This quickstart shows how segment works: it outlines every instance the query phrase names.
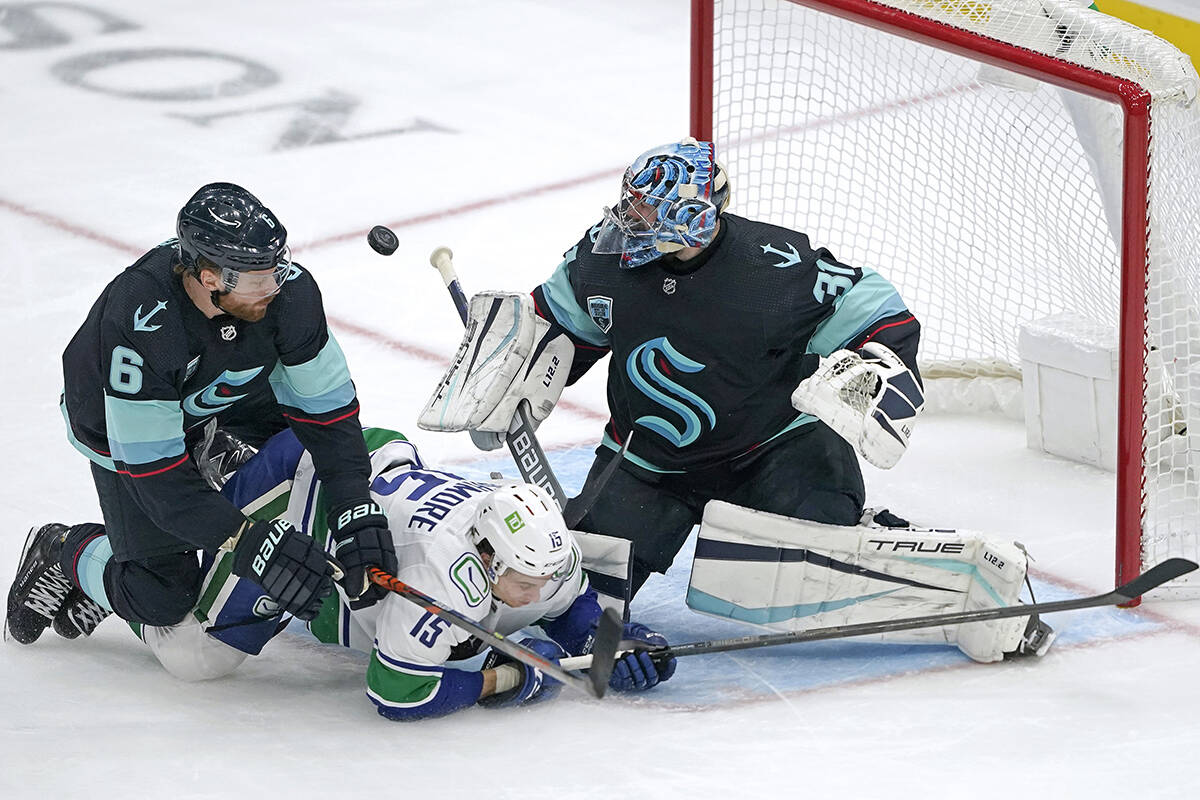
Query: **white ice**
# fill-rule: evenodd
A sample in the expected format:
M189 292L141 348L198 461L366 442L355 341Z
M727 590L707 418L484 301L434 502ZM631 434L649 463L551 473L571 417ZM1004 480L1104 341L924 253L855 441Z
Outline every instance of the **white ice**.
M621 169L638 151L687 134L689 5L685 0L377 2L85 1L71 4L0 4L0 255L0 330L5 341L0 421L5 456L0 575L11 575L29 526L100 519L86 463L66 442L57 406L61 352L105 283L140 253L171 235L177 207L203 182L232 179L261 196L288 225L297 259L314 271L359 388L363 423L403 429L419 444L427 460L471 472L515 471L505 457L482 458L464 435L426 434L413 421L460 335L458 318L427 258L434 246L451 245L466 289L528 289L544 278L615 194ZM1152 600L1139 609L1080 612L1052 617L1063 638L1042 661L980 666L952 651L845 641L682 659L675 679L651 694L594 701L564 694L555 703L509 711L469 710L443 720L398 725L379 718L363 694L363 658L290 631L224 681L185 685L168 676L120 622L110 619L88 640L64 641L49 632L33 646L0 646L0 798L251 797L688 797L1009 798L1190 797L1200 784L1191 760L1200 745L1200 605ZM1037 558L1033 575L1047 598L1091 594L1113 586L1112 475L1026 450L1020 423L932 415L920 424L911 452L896 471L868 473L870 500L925 524L968 528L1021 540ZM539 434L569 488L578 489L605 416L602 364L573 389ZM687 550L668 575L649 583L633 610L676 641L754 632L692 614L683 605ZM363 234L375 222L393 226L401 248L388 260L367 249ZM299 102L321 100L350 109L344 121L299 112ZM244 61L262 65L275 82L246 85Z

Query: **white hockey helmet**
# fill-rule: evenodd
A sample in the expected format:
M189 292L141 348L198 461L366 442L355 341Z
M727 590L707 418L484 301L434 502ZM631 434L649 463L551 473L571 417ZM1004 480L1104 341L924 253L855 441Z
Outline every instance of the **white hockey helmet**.
M574 547L574 540L556 504L549 494L536 485L520 483L498 488L480 505L478 516L470 532L471 541L478 547L485 542L492 552L491 564L488 570L490 580L494 582L509 568L529 577L553 576L568 564Z

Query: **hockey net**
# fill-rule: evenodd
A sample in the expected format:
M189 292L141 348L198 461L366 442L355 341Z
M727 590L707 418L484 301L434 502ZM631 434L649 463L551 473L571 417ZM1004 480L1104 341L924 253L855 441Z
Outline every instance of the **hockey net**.
M733 212L801 230L848 263L872 266L895 284L922 324L922 372L955 388L948 395L931 387L930 397L993 402L1020 414L1018 336L1021 324L1068 311L1117 332L1120 357L1117 448L1117 573L1119 582L1172 554L1200 560L1200 161L1200 82L1188 57L1152 34L1067 0L693 0L693 135L714 140L734 186Z

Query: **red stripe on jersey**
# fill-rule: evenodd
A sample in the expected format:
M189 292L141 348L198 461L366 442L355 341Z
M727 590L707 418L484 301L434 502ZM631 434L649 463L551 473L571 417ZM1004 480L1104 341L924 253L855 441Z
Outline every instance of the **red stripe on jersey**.
M187 461L189 456L185 453L179 460L163 468L143 473L134 473L128 470L118 470L119 473L127 475L133 478L142 478L160 474L175 468Z
M353 409L339 417L325 421L321 421L307 418L303 418L283 413L283 416L287 419L296 422L312 424L324 426L338 422L351 417L358 413L359 408L357 402Z

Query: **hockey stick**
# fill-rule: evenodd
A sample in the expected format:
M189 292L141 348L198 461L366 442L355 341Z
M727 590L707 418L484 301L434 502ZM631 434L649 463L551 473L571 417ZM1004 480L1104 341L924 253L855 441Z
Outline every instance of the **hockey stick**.
M589 670L586 679L570 674L562 667L546 659L534 651L504 637L449 609L445 608L425 594L376 567L368 567L367 574L371 582L401 596L419 606L427 612L471 633L486 644L520 662L540 669L547 675L578 691L599 698L604 696L615 661L615 655L620 642L623 626L615 611L609 608L600 617L592 651L601 657L598 668Z
M634 432L631 430L617 455L607 464L594 485L586 493L582 493L576 498L577 503L569 515L563 515L568 529L574 530L576 525L581 521L598 499L601 492L619 466L627 451Z
M1197 563L1181 558L1171 558L1151 568L1127 583L1103 594L1074 599L884 621L835 626L772 634L695 642L648 650L652 656L678 657L756 648L784 644L842 638L914 629L992 620L1128 603L1162 584L1197 569ZM560 665L566 669L585 669L590 663L587 656L561 660Z
M535 435L528 409L528 401L523 401L519 404L505 440L523 480L540 486L550 494L562 510L566 504L566 495L551 468L543 450ZM452 251L446 247L439 247L430 255L430 262L439 272L447 289L451 296L464 326L468 325L468 309L467 302L454 268Z

